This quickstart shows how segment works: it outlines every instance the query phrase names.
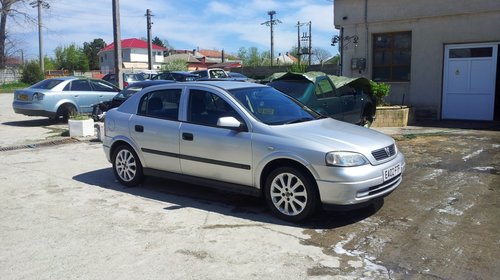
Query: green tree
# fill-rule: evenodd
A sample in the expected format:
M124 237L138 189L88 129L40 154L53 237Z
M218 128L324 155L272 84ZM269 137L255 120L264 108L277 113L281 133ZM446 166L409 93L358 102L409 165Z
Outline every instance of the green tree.
M30 61L25 63L22 69L22 72L21 81L27 84L33 84L40 81L44 79L44 76L40 67L39 63L40 62L36 60L32 60Z
M55 57L56 65L58 69L66 69L72 71L76 70L87 71L89 70L89 63L87 58L85 54L82 49L76 46L76 44L72 44L69 46L64 48L60 46L55 49Z
M158 46L166 48L165 47L167 46L165 46L163 41L158 37L157 36L152 40L152 44L154 44Z
M56 63L54 59L47 56L45 56L44 59L44 66L45 70L56 70Z
M179 59L177 60L171 61L166 63L162 65L161 70L162 71L187 71L188 69L187 62L184 60Z
M103 39L99 38L98 38L96 39L95 39L91 42L84 42L83 47L83 51L88 61L89 66L88 64L89 69L93 70L97 70L100 68L99 65L99 58L98 54L100 50L104 48L106 44Z
M238 57L242 60L243 64L243 66L253 66L251 67L259 66L270 65L270 55L269 51L267 51L259 52L258 48L254 47L247 48L243 47L241 47L238 52Z

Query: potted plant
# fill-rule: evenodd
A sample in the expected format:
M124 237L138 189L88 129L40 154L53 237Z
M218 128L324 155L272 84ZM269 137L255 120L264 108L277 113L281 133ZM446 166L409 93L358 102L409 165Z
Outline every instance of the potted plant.
M382 82L378 83L370 80L370 85L377 104L377 116L373 124L374 127L402 127L407 126L409 121L411 122L413 118L412 116L413 112L408 106L391 106L385 102L384 98L390 94L390 85Z
M71 116L70 114L68 121L69 131L70 137L78 137L93 136L94 134L94 121L89 115L83 114L72 114Z

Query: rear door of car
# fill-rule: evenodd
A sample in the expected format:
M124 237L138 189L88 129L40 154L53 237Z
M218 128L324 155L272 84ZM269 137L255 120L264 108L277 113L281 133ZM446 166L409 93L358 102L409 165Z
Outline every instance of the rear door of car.
M316 78L316 93L318 104L321 109L317 109L321 114L325 114L325 112L329 116L338 120L343 120L343 110L341 107L341 99L337 93L335 88L333 84L326 76Z
M182 92L182 87L175 87L173 88L163 89L152 91L144 95L140 100L137 114L132 115L129 124L129 128L131 136L134 141L139 147L143 155L145 167L170 172L180 173L179 150L179 130L180 122L178 121L180 100Z
M69 99L73 100L78 107L78 111L81 113L88 113L92 112L92 105L97 102L97 93L93 91L89 82L87 79L78 79L73 81L65 87L64 91Z
M183 174L215 180L249 186L253 185L252 174L252 159L251 132L237 131L225 128L217 127L217 120L221 117L232 116L243 122L243 119L229 102L224 98L222 93L215 90L209 90L193 86L189 91L185 115L186 121L181 123L180 132L180 141L181 167Z

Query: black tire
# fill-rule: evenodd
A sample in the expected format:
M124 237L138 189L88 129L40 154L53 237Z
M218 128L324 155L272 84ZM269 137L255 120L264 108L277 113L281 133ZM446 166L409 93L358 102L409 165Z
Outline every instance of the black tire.
M374 116L372 112L373 110L368 107L365 107L362 114L361 119L360 125L367 128L371 127L372 124L374 120Z
M70 116L77 113L76 107L70 104L62 104L58 109L56 113L56 118L55 116L56 121L61 120L66 123Z
M142 165L136 153L130 146L126 145L121 145L116 148L112 156L113 172L117 180L122 184L129 187L137 186L142 181L143 177L143 170Z
M311 180L310 176L305 175L303 172L293 167L281 167L272 171L267 177L265 185L265 196L267 204L274 215L281 219L292 222L299 222L304 220L313 215L317 208L319 203L319 197L316 184Z

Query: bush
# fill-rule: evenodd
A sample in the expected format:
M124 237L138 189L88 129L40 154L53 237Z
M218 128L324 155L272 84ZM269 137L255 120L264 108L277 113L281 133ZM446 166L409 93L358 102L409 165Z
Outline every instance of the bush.
M44 79L44 75L37 61L32 61L25 63L25 64L22 69L22 73L21 80L24 83L32 85Z
M370 81L371 89L374 96L376 98L377 106L383 105L385 104L384 99L384 97L388 96L390 92L390 85L387 84L382 82L378 83L371 80Z
M301 64L297 62L298 63L293 63L288 70L288 72L301 73L305 73L307 68L307 65L303 64Z

